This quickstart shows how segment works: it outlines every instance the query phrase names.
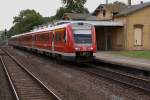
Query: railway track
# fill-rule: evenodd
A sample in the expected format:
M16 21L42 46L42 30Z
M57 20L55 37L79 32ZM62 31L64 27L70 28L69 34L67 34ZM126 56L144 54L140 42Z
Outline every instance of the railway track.
M23 65L19 63L15 57L11 55L7 52L0 49L0 56L1 64L3 65L3 69L4 68L10 84L12 88L14 96L15 96L16 100L61 100L61 98L57 96L54 92L44 85L39 79L26 69Z
M91 74L98 77L102 77L110 80L115 81L118 83L120 83L126 85L130 87L132 87L136 89L139 89L145 91L145 93L150 93L150 80L141 78L131 75L128 73L124 73L120 72L110 69L104 67L100 67L100 65L88 64L80 64L70 63L66 62L68 63L62 63L69 67L74 68L77 70L80 70L89 74ZM86 67L83 67L84 66Z
M141 78L131 75L127 73L124 73L116 71L106 68L98 66L91 64L83 64L79 66L86 66L86 68L81 67L80 69L79 67L79 69L88 73L93 74L97 76L98 76L109 79L115 81L120 82L118 83L123 83L123 84L131 86L136 88L141 89L149 93L150 93L150 80Z
M150 92L150 80L134 76L127 72L118 72L117 70L105 68L106 67L100 67L99 65L89 64L82 64L70 63L66 62L68 63L62 63L65 64L67 66L77 69L84 71L88 73L93 74L97 76L103 77L109 79L110 79L114 81L128 85L132 87L133 87L144 90L144 91L149 92ZM82 67L85 66L87 67ZM132 70L134 71L133 68Z

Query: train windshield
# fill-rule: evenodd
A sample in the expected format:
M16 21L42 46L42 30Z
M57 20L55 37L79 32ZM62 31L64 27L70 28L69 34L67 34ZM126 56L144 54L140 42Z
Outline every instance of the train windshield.
M78 44L92 44L92 33L90 29L87 29L83 30L85 29L81 29L79 30L74 30L74 35L75 43Z

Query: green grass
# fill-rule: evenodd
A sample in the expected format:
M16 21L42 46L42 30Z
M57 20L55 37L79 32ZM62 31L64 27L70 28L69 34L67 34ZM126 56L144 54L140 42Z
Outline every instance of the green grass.
M118 54L116 55L126 56L139 58L150 59L150 51L114 51L116 52L112 52L112 54Z

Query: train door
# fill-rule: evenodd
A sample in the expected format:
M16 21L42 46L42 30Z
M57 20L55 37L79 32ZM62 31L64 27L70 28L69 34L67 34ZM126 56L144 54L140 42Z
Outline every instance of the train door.
M54 51L54 39L55 41L54 36L54 30L52 33L52 51Z
M32 46L30 47L34 48L35 40L35 36L36 35L32 34L32 45L31 43Z

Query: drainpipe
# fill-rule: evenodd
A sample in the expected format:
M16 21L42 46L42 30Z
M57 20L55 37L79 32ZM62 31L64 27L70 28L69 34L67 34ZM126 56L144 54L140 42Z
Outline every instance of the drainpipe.
M106 5L108 5L108 0L106 0Z
M128 6L131 6L132 5L131 0L128 0Z

